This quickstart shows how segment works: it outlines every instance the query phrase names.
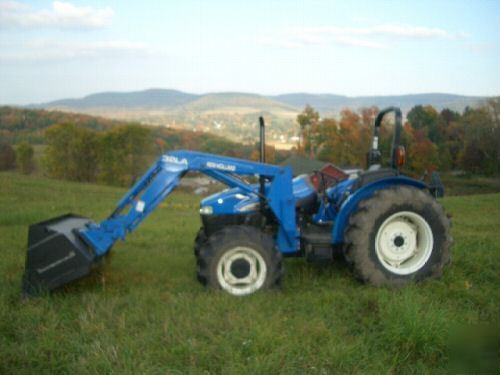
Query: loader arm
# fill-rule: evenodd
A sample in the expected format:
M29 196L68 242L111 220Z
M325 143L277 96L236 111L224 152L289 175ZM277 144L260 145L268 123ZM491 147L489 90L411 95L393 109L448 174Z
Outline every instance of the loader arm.
M274 214L279 224L276 242L281 251L287 253L297 252L299 245L299 234L296 226L295 209L292 188L292 173L290 167L284 167L198 152L180 150L164 154L159 159L129 191L120 201L112 214L105 220L99 223L92 223L79 230L80 236L94 251L98 257L106 254L118 239L125 239L126 235L136 229L146 217L152 213L158 206L178 185L182 177L189 171L195 171L200 172L225 184L230 187L238 187L250 194L260 195ZM269 181L263 197L259 189L244 182L234 176L257 176L262 177Z

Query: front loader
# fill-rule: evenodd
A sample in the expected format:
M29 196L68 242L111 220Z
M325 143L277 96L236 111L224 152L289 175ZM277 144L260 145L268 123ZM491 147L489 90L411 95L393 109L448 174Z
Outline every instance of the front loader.
M333 179L318 172L314 176L324 182L317 187L311 183L311 175L292 176L291 167L270 165L264 162L264 123L261 118L261 161L257 162L191 151L173 151L162 155L121 200L111 215L100 224L72 213L29 226L28 251L22 285L25 295L35 295L55 289L89 274L103 256L109 253L116 240L122 240L142 223L172 191L187 172L199 172L227 185L229 189L203 199L200 205L201 227L194 244L198 280L206 286L223 290L233 295L245 295L281 284L283 273L283 256L303 256L309 261L332 261L335 250L340 249L357 277L376 286L395 286L440 275L449 258L450 236L450 223L442 207L433 197L433 188L423 182L403 175L399 169L404 162L404 149L399 143L402 116L400 109L391 107L379 113L375 121L372 147L368 154L368 169L361 173ZM380 127L385 114L395 112L395 129L391 149L390 168L383 168L378 144ZM247 182L254 177L259 178L257 183Z

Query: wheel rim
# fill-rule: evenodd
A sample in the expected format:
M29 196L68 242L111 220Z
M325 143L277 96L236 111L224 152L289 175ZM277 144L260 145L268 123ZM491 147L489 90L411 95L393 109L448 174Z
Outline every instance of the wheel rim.
M217 264L217 278L220 285L224 290L234 295L245 295L253 293L262 287L266 278L267 270L266 264L262 256L252 248L239 246L225 252Z
M375 248L378 259L385 268L391 272L400 275L407 275L416 272L424 266L432 253L434 242L432 230L426 220L421 216L416 213L408 211L401 211L390 216L383 222L378 231L375 242Z

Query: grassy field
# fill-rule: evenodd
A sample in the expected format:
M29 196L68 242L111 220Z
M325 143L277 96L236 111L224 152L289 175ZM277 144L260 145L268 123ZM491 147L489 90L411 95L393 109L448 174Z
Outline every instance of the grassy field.
M449 173L443 173L441 176L445 189L446 195L451 196L485 194L500 193L500 176L492 176L488 177L484 176L475 176L471 175L459 176L454 176Z
M328 266L309 265L298 259L286 259L286 273L283 290L262 292L246 298L234 298L219 292L205 290L196 280L192 243L199 225L197 197L175 192L127 241L116 244L112 261L91 276L50 295L25 301L20 298L20 279L23 272L28 224L68 212L78 213L100 220L110 212L125 190L116 188L72 183L22 176L12 173L0 173L0 373L258 373L263 374L280 373L432 373L465 372L488 373L497 371L497 351L490 360L479 357L485 355L482 346L496 350L498 344L500 233L500 194L445 198L443 203L453 216L453 260L441 280L427 282L397 290L378 289L356 282L343 262Z

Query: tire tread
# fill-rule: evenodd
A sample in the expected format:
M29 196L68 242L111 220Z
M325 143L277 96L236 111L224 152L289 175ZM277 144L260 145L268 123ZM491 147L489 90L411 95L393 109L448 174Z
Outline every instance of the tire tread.
M381 213L386 212L396 205L403 205L409 203L420 209L428 207L436 213L444 232L444 242L440 251L441 255L439 261L433 264L425 276L427 278L437 278L442 275L444 266L450 262L450 247L453 241L450 233L451 223L442 205L424 191L404 186L400 186L377 191L368 198L360 202L358 210L351 215L348 226L344 234L345 246L345 258L348 264L352 269L355 277L364 282L370 283L376 286L399 286L408 282L408 278L396 277L389 277L370 260L368 253L370 248L369 237L366 233L373 231L373 225Z

